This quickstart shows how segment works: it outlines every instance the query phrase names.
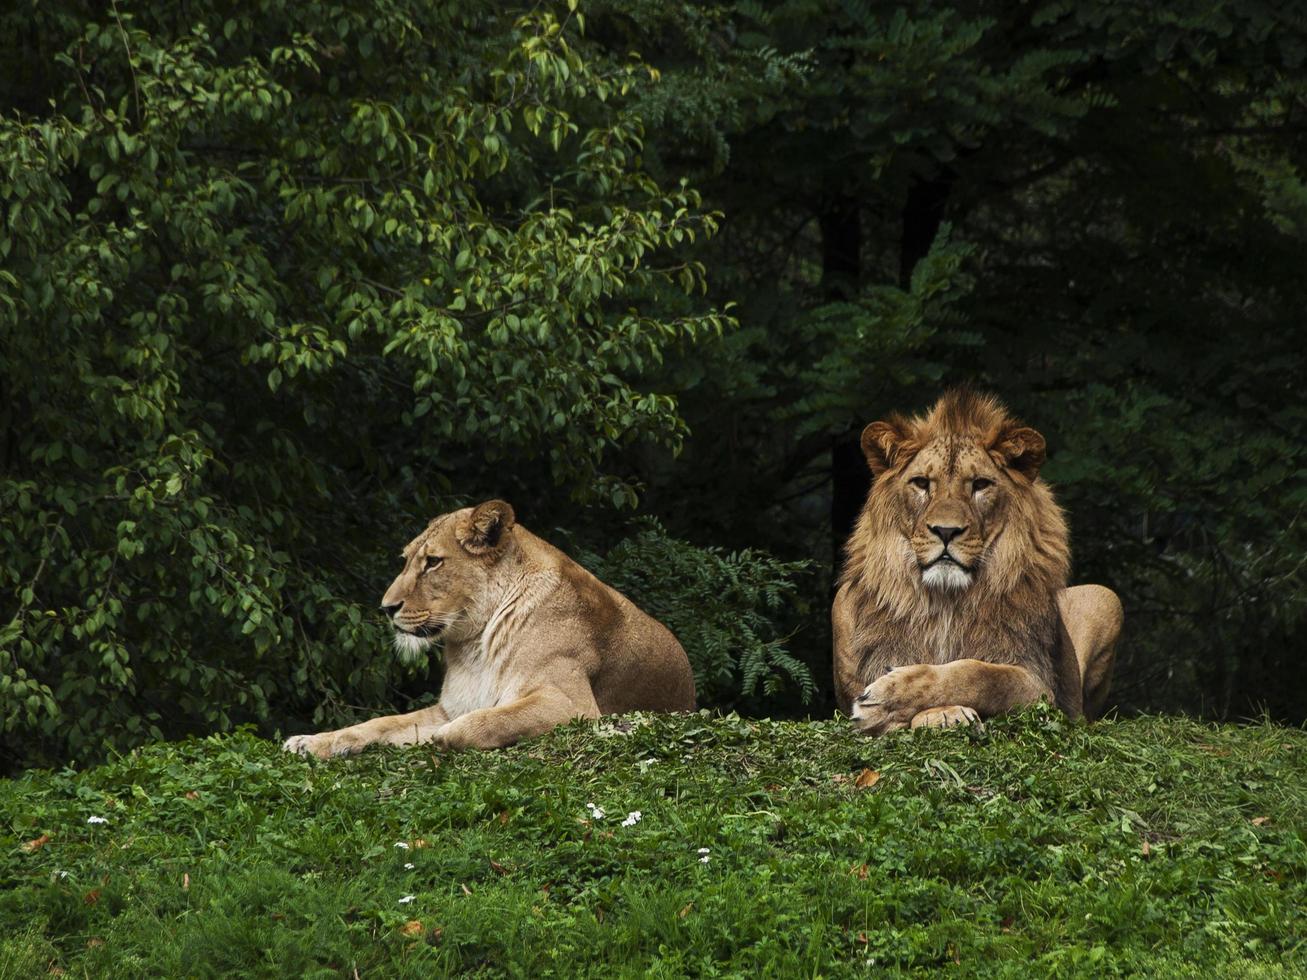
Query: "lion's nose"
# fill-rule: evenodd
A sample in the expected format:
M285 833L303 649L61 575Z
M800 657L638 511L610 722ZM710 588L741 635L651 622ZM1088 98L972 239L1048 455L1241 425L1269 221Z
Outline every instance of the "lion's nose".
M386 614L388 618L392 618L401 608L403 604L402 602L390 604L383 603L381 605L382 611Z
M929 530L938 537L946 547L952 539L959 536L967 530L967 527L947 526L938 526L932 525Z

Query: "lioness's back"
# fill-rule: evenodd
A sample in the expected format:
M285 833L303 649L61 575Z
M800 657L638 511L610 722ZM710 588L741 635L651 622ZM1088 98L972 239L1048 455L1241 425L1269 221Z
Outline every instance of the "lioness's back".
M556 616L555 627L583 639L596 655L587 667L596 701L602 713L619 713L632 710L691 711L696 707L693 673L684 650L670 630L635 605L629 599L550 544L527 532L522 543L544 567L557 572L559 585L550 612Z

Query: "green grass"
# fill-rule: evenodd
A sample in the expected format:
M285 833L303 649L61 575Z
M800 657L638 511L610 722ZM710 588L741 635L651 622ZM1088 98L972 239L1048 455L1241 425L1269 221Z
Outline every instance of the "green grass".
M250 734L153 746L88 772L34 773L0 785L0 979L63 972L79 976L438 976L467 971L516 976L831 976L951 971L958 975L1302 976L1307 972L1307 734L1277 726L1207 726L1177 718L1143 718L1084 727L1036 709L976 731L920 732L869 741L836 722L809 724L705 717L638 717L575 725L507 751L436 756L424 749L382 750L326 763L292 757ZM870 789L854 785L864 767L881 775ZM619 824L632 809L644 815L633 827ZM608 812L589 821L589 802Z

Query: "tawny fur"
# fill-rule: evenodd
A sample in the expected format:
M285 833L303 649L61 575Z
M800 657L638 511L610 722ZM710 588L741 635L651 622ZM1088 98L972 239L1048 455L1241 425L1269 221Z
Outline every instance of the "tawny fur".
M429 742L445 748L498 748L538 734L574 718L641 709L683 711L695 708L693 676L684 651L671 632L561 552L516 523L511 506L493 501L438 517L403 550L405 566L382 600L393 614L397 642L411 649L443 641L445 675L438 705L409 714L383 717L336 731L290 738L285 748L322 757L353 753L373 743L410 744Z
M1092 680L1096 700L1104 698L1120 619L1120 604L1109 590L1094 587L1066 590L1070 557L1067 524L1046 483L1037 475L1044 456L1044 438L1015 419L992 397L962 391L948 393L925 415L870 424L863 433L863 446L875 480L846 549L846 565L832 611L836 699L864 730L879 732L910 726L964 723L1044 697L1075 718L1082 713L1086 682ZM945 542L932 528L957 528L956 536Z

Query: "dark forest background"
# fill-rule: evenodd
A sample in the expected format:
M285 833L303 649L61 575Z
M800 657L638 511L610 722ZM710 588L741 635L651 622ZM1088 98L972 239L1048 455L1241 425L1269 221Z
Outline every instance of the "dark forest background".
M1118 709L1305 718L1307 351L1307 19L1298 5L1227 0L1031 2L582 2L509 7L467 1L222 2L11 3L0 26L0 767L83 760L148 739L256 722L266 731L329 723L431 697L439 659L399 660L376 607L404 544L433 514L495 495L511 500L524 524L569 549L674 627L691 653L705 704L778 715L830 714L828 603L839 547L869 485L856 437L866 421L926 405L955 382L993 390L1049 440L1048 478L1072 517L1075 579L1114 587L1128 609L1116 688Z

